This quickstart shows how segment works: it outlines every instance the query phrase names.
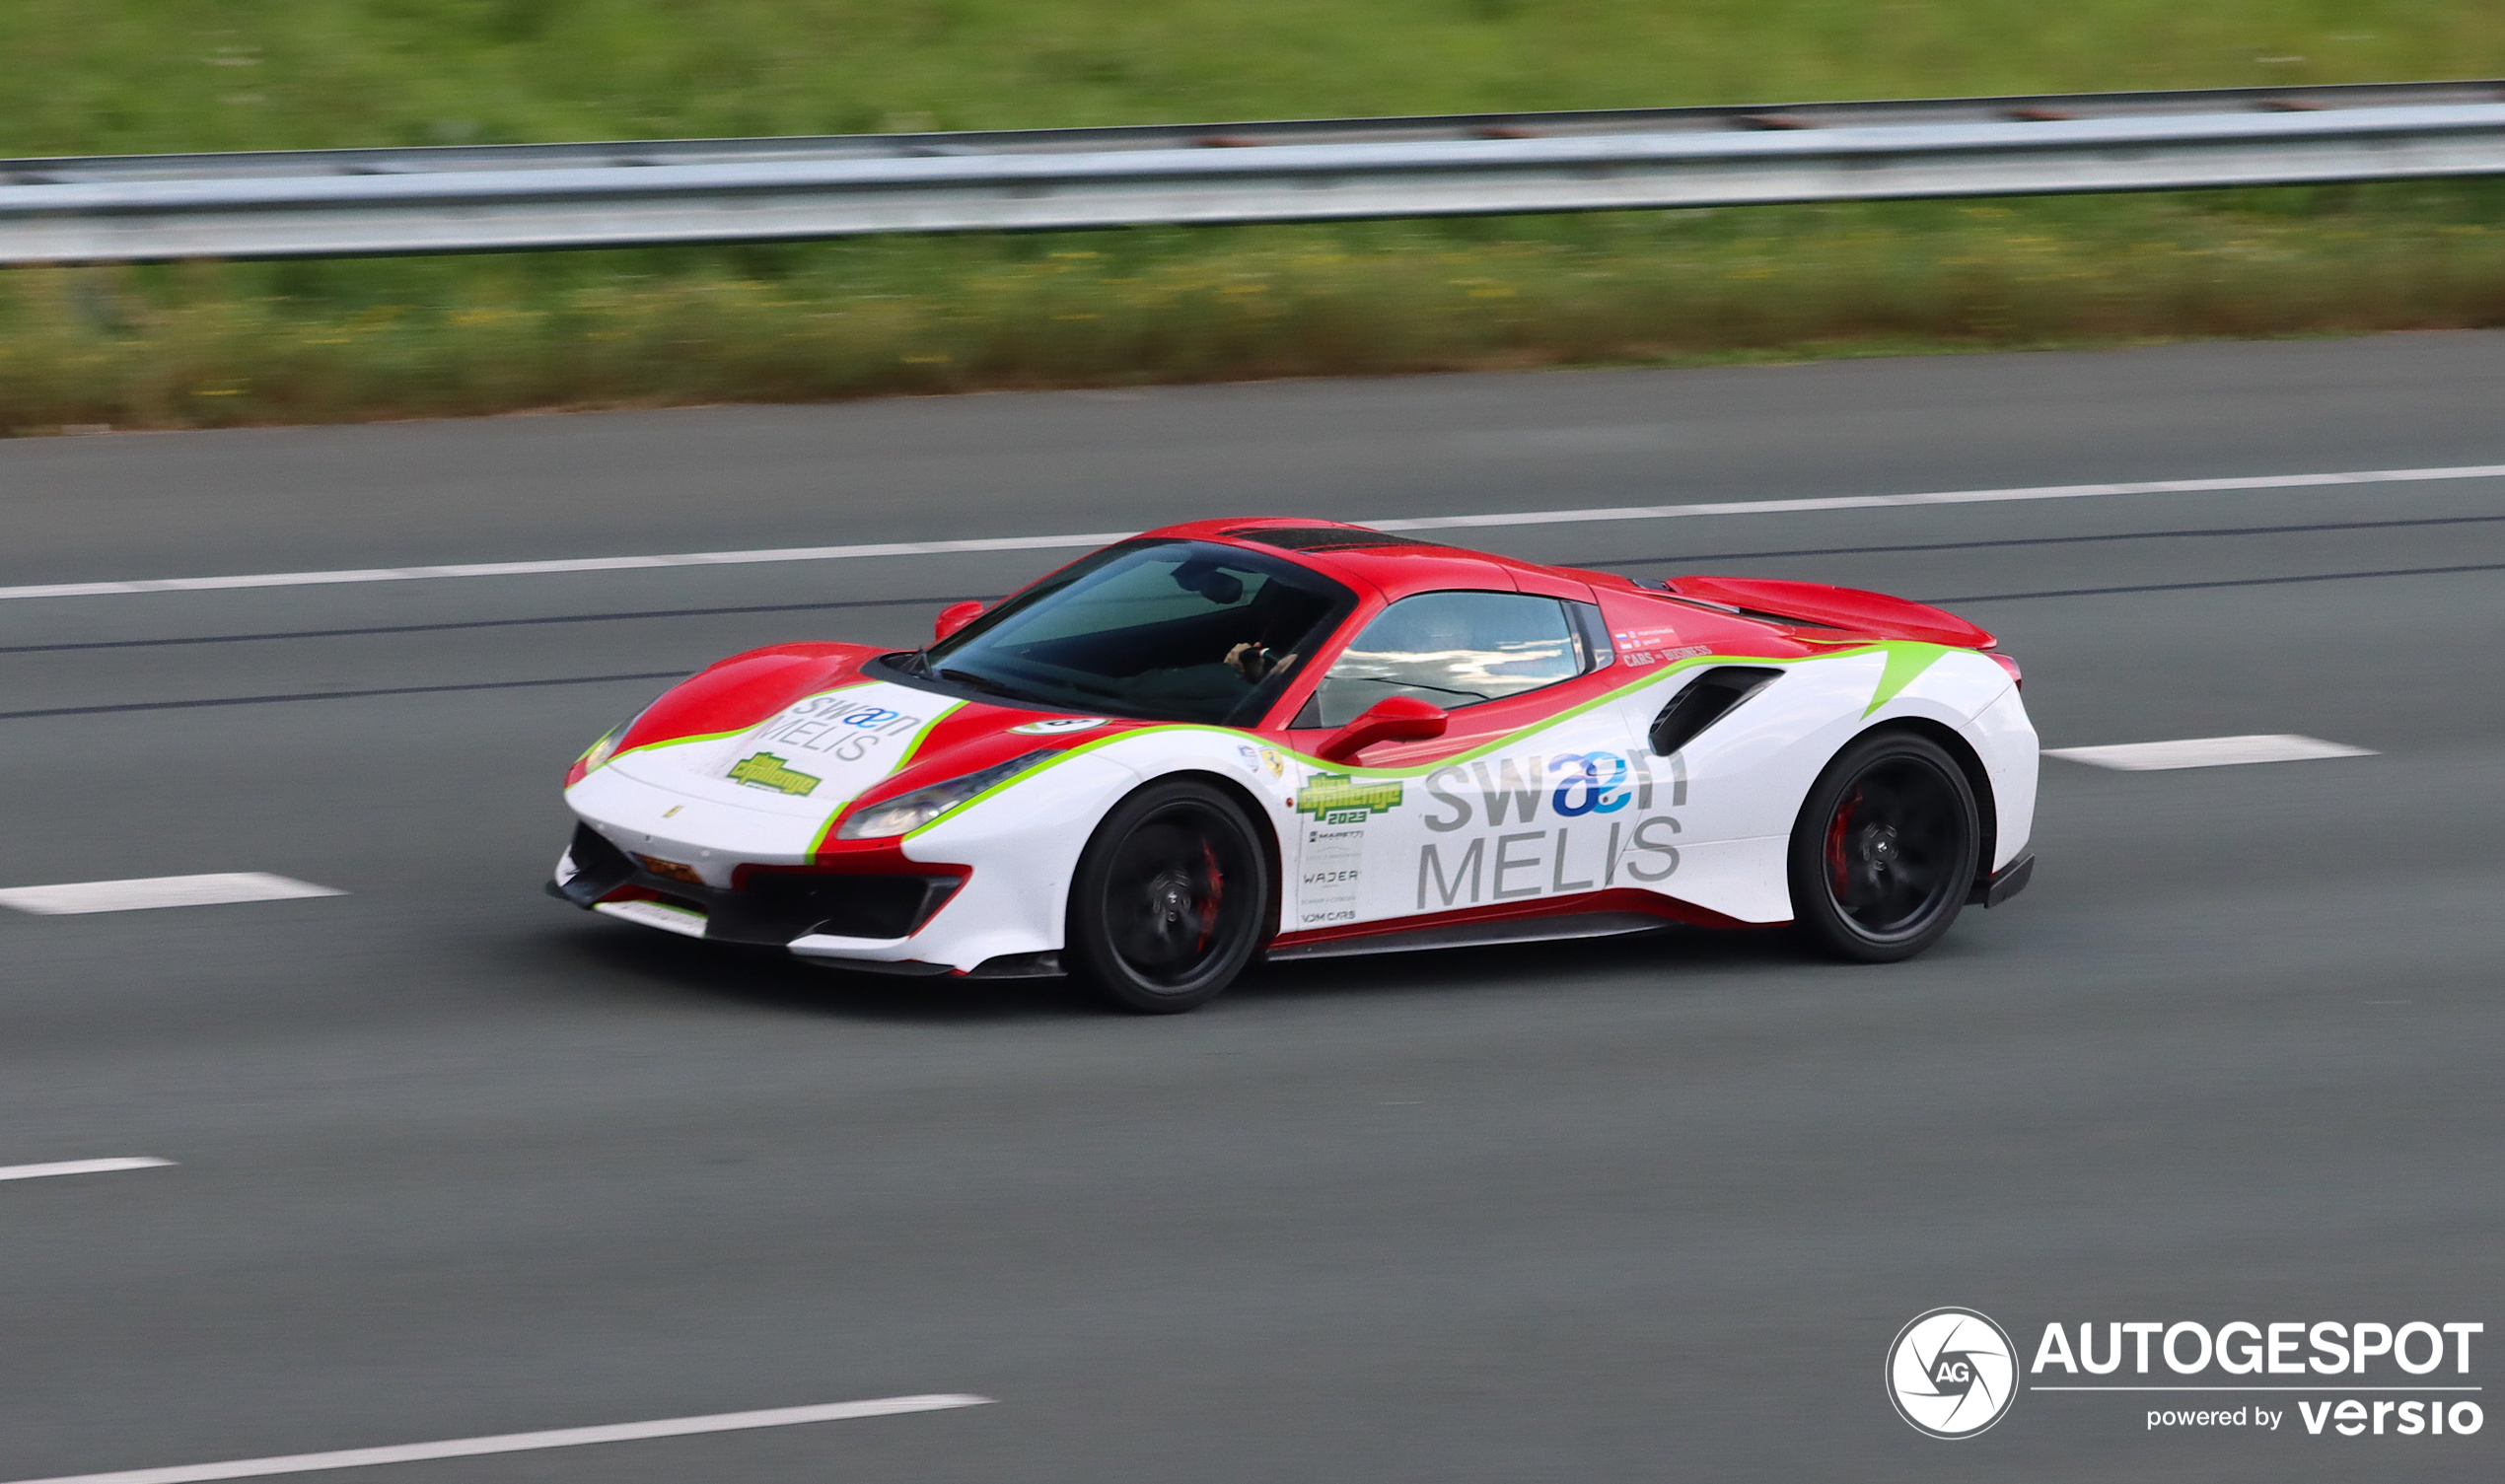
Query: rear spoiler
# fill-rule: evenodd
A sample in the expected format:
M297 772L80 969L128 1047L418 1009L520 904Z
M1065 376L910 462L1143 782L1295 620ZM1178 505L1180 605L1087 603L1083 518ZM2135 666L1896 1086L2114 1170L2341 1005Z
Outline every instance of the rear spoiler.
M1682 576L1661 582L1660 590L1678 598L1733 610L1743 616L1779 621L1794 620L1891 638L1979 650L1995 647L1994 635L1938 607L1868 591L1804 582L1709 576Z

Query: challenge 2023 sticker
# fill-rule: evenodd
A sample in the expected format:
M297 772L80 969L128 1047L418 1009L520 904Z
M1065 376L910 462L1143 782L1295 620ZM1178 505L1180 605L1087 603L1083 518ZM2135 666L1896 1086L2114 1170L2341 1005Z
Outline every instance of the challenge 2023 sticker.
M1318 772L1307 777L1293 802L1297 814L1307 822L1299 858L1296 929L1311 930L1358 921L1370 821L1378 814L1399 808L1406 792L1402 779L1356 779L1344 774Z

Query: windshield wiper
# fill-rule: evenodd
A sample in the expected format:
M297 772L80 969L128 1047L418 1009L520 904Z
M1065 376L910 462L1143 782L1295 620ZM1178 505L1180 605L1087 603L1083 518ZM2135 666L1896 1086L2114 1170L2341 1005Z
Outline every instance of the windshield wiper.
M991 677L957 669L942 669L935 673L937 678L952 681L989 693L1020 700L1030 699L1021 692Z

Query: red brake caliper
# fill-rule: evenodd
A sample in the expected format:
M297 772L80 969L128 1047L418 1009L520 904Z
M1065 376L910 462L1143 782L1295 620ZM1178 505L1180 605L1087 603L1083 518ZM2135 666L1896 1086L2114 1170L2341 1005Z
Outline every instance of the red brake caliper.
M1204 838L1202 848L1209 883L1206 906L1201 919L1201 929L1195 952L1205 952L1213 935L1223 898L1223 876L1209 842Z
M1834 898L1840 904L1848 899L1850 891L1845 855L1845 839L1852 815L1861 798L1861 791L1857 786L1854 793L1839 805L1829 825L1825 850Z

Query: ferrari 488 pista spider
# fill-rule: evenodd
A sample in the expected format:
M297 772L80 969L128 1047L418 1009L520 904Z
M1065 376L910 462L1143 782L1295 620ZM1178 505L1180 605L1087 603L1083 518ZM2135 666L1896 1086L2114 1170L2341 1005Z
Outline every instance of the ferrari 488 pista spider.
M1621 934L1681 923L1728 928L1784 925L1824 953L1863 961L1900 960L1937 942L1966 904L1996 904L2026 884L2039 753L2012 663L1985 632L1942 610L1862 591L1780 581L1690 576L1658 582L1527 563L1344 525L1269 518L1174 526L1106 547L994 603L949 606L920 651L812 641L730 657L677 685L574 761L565 796L579 822L550 889L579 906L653 928L887 973L1006 977L1073 974L1132 1011L1186 1011L1216 996L1252 961Z

